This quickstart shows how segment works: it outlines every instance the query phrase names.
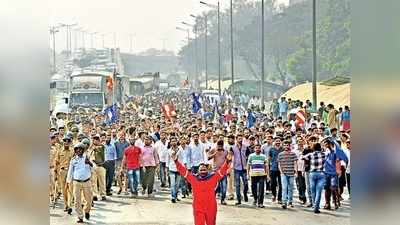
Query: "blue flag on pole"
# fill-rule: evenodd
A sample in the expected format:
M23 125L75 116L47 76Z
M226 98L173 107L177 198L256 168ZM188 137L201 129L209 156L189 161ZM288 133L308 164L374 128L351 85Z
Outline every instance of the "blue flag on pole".
M201 107L201 103L199 101L199 95L197 95L194 93L192 93L193 102L192 105L192 109L193 113L197 113L200 109Z
M256 119L254 116L254 114L250 111L248 112L247 123L247 128L249 128L253 127L254 123L255 123Z
M117 111L118 111L116 104L114 104L108 107L104 110L105 119L105 123L109 125L117 122L118 120L118 115Z

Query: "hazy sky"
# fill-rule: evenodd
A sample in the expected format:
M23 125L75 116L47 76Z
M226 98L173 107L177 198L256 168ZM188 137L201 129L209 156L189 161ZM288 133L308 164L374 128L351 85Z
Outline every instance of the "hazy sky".
M175 26L181 26L181 21L186 21L191 24L194 19L188 15L193 14L198 14L205 10L210 10L198 2L201 0L52 0L50 10L50 25L59 23L78 22L79 26L90 32L106 33L105 40L105 45L109 47L113 47L113 33L117 33L117 43L123 52L128 52L130 48L129 34L134 34L133 43L133 52L139 52L149 48L155 48L162 49L164 43L167 50L171 50L177 52L182 45L186 35L183 31L176 30ZM66 36L65 29L61 29L56 38L58 47L57 50L66 49ZM96 42L95 43L98 48L102 45L102 39L100 35L95 35ZM219 0L222 8L229 7L229 0ZM86 35L85 42L86 47L90 47L90 36ZM218 0L205 0L209 3L216 4ZM78 45L82 44L82 38L78 36ZM285 2L289 0L279 0ZM73 35L72 40L75 39Z

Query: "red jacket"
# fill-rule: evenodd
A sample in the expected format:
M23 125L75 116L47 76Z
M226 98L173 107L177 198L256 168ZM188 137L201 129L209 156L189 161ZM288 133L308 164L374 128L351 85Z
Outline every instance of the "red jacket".
M193 211L200 211L205 213L214 212L216 213L217 208L217 204L215 192L215 189L218 183L227 173L229 167L229 163L225 162L220 169L219 169L213 174L204 179L200 179L187 170L187 168L181 164L177 159L175 162L180 175L186 178L188 182L192 185L193 197Z

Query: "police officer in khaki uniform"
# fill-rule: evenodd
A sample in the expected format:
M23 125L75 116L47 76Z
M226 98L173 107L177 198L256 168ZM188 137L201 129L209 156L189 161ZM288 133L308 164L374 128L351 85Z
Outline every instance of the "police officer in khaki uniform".
M102 200L106 200L106 185L105 181L106 171L104 167L105 157L105 148L103 144L101 144L99 135L97 135L93 137L93 143L89 151L90 159L93 163L92 177L91 182L92 180L93 197L93 201L97 201L100 196Z
M50 199L51 203L55 204L56 194L57 196L56 189L56 181L55 164L55 158L58 151L60 147L57 143L57 136L53 133L51 133L49 137L50 139L50 143L49 162L49 181L50 179L49 186L49 191Z
M66 183L67 174L70 161L74 154L73 150L70 148L71 142L72 144L72 139L70 135L66 134L64 138L63 139L63 148L59 150L56 154L55 161L55 171L58 175L58 179L62 190L64 202L64 211L68 212L68 215L72 213L71 203L72 197L72 187L68 187L70 186Z

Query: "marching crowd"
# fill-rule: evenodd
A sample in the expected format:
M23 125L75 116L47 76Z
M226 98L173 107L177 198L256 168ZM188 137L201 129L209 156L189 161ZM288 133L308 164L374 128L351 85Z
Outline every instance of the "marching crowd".
M187 168L188 172L194 175L202 173L206 170L211 172L197 179L204 180L223 167L227 157L231 162L225 176L218 180L215 190L221 204L226 205L228 200L235 200L235 206L251 200L254 207L264 208L264 194L272 194L272 203L286 209L294 206L293 191L297 189L300 204L312 207L315 213L320 213L320 199L325 196L324 210L337 209L341 206L342 195L346 186L350 197L350 110L348 106L336 110L334 105L321 102L316 111L312 111L312 105L310 101L303 102L284 98L274 100L268 108L262 108L245 101L234 102L230 99L223 99L216 105L187 94L152 93L132 100L129 104L119 107L117 118L92 109L86 110L76 109L71 115L60 114L50 120L50 155L49 159L50 175L50 200L53 205L62 195L65 213L71 214L73 201L79 222L83 222L83 218L90 219L90 210L97 201L107 201L108 196L126 194L133 198L140 196L155 197L155 180L159 178L162 188L169 188L172 203L176 203L183 198L189 198L193 193L193 186L178 169Z

